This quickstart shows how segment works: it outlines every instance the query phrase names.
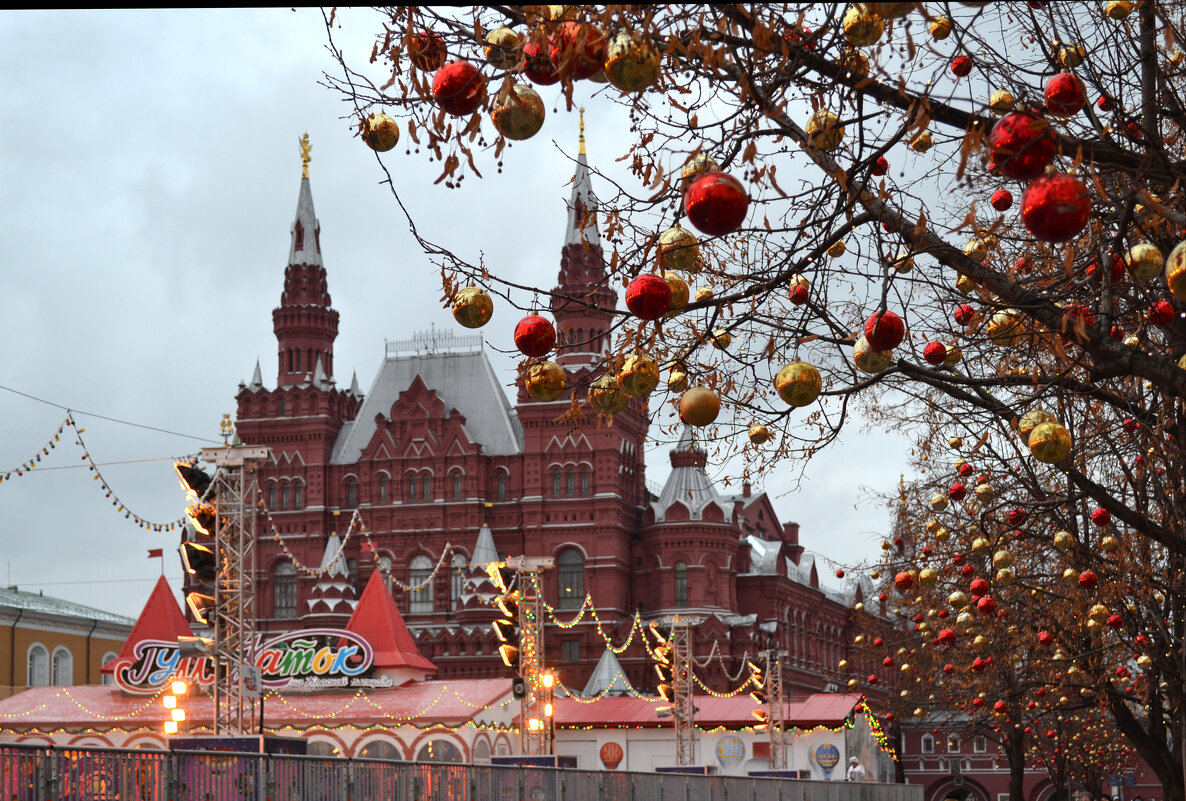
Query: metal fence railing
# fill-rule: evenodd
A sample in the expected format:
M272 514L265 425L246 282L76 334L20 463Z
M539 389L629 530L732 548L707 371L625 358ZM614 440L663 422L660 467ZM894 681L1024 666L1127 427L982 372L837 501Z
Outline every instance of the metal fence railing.
M920 785L829 782L786 779L598 771L530 767L424 763L207 751L156 751L136 749L78 748L0 744L0 801L922 801Z

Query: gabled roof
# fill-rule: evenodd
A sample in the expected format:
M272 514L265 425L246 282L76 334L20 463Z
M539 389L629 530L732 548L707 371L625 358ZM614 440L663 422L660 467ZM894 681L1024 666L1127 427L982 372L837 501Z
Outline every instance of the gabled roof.
M176 641L180 636L191 637L193 632L182 611L165 577L161 575L157 581L145 605L114 662L125 657L132 658L134 646L141 641L146 640ZM103 666L103 671L107 672L111 662Z
M373 650L373 665L377 668L409 668L433 673L437 672L437 667L420 653L408 628L397 608L380 571L374 570L345 629L370 642Z
M465 419L465 429L470 441L479 444L486 455L518 455L522 449L522 429L485 353L478 348L470 351L387 356L355 419L344 424L333 447L331 465L358 463L364 448L371 442L376 430L376 416L389 417L393 406L401 394L410 388L416 376L445 404L447 414L456 408Z

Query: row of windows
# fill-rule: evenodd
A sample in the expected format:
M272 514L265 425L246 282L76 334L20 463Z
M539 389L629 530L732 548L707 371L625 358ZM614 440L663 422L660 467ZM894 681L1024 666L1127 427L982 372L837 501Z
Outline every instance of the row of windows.
M292 484L285 482L278 484L274 482L269 485L268 492L268 508L272 510L286 510L290 508L290 499L292 509L304 509L303 484L298 482Z
M70 650L62 646L55 647L51 656L48 648L40 643L33 643L27 651L27 668L26 685L30 687L47 686L73 686L73 656ZM104 665L117 657L116 652L107 652L101 660ZM103 678L104 685L110 683L110 676L106 674Z
M961 749L961 744L960 735L953 733L948 733L946 743L946 749L947 753L958 753ZM923 734L921 741L921 752L925 754L935 753L935 738L930 734ZM977 736L973 738L973 753L987 753L987 741L985 737L981 736Z
M268 508L272 510L304 509L304 484L297 482L272 482L268 489ZM433 501L434 483L432 474L414 475L407 476L404 488L404 499L408 502ZM357 481L349 480L345 484L345 507L356 508L359 502L359 489ZM449 476L449 488L452 499L463 499L463 473L455 472ZM378 504L388 504L391 500L390 483L387 476L381 475L378 479ZM507 500L507 473L499 472L496 479L496 495L498 500ZM581 476L581 495L588 495L590 478L587 469ZM569 475L568 495L573 495L574 477Z
M563 470L556 470L552 472L552 494L556 497L562 497L587 496L591 494L591 471L586 467L579 471L579 494L578 491L578 474L574 467Z
M556 561L559 585L558 608L580 608L585 599L584 576L584 558L580 551L570 547L559 554ZM430 614L436 612L435 583L430 581L436 562L427 555L419 554L409 562L407 584L418 588L408 592L408 612L413 615ZM298 617L297 577L295 568L290 562L282 562L273 570L272 583L273 617L286 619ZM466 557L454 553L450 573L450 603L452 611L457 609L465 592L469 569ZM350 580L357 588L357 567L354 560L349 560ZM388 575L391 571L390 558L381 557L380 568ZM684 605L687 596L686 566L683 566Z

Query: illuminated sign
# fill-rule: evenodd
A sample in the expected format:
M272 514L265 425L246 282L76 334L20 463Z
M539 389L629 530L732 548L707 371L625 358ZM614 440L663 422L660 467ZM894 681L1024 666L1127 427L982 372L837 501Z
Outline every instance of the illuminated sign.
M261 685L264 690L286 687L306 689L390 686L390 678L371 678L364 675L372 668L373 651L368 641L344 629L301 629L265 639L258 634L251 662L258 670ZM125 691L136 694L153 694L173 676L183 677L191 683L203 686L213 684L215 676L213 658L206 656L181 658L176 641L142 640L133 646L132 655L115 662L113 673L116 683Z

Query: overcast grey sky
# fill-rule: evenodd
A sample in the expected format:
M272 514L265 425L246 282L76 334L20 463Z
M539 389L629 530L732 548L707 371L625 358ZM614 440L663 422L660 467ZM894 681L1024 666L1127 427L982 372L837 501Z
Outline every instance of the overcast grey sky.
M354 369L365 392L383 359L384 343L430 327L457 328L441 305L438 272L418 250L370 152L353 134L346 104L317 83L323 70L332 69L318 9L258 11L6 12L0 15L0 71L9 77L0 96L0 281L0 311L5 351L0 384L0 473L35 456L57 428L70 407L111 489L136 514L159 523L178 519L185 503L169 460L216 441L221 414L234 412L236 386L261 362L265 384L274 387L276 375L271 311L279 301L300 177L297 138L307 130L313 145L310 173L330 291L342 319L335 354L338 384L347 385ZM166 574L177 579L176 535L143 531L111 506L69 435L30 474L0 483L0 576L9 584L135 616L160 569L146 549L164 547ZM578 119L561 106L537 137L508 151L504 174L466 180L462 192L431 185L437 174L423 159L396 151L387 158L394 180L428 234L456 245L471 259L483 252L497 272L547 287L555 282ZM800 491L789 493L783 470L767 480L783 519L799 521L805 546L848 564L873 555L889 521L885 509L863 500L862 486L890 491L906 463L902 441L849 429L844 442L813 460ZM590 162L607 169L626 147L624 123L591 114L587 119ZM341 42L365 55L377 20L365 11L342 14ZM502 307L483 331L492 348L509 348L516 314ZM649 453L649 478L661 482L667 470L667 444ZM512 382L512 361L491 352L497 370ZM178 433L172 434L111 422L86 412Z

